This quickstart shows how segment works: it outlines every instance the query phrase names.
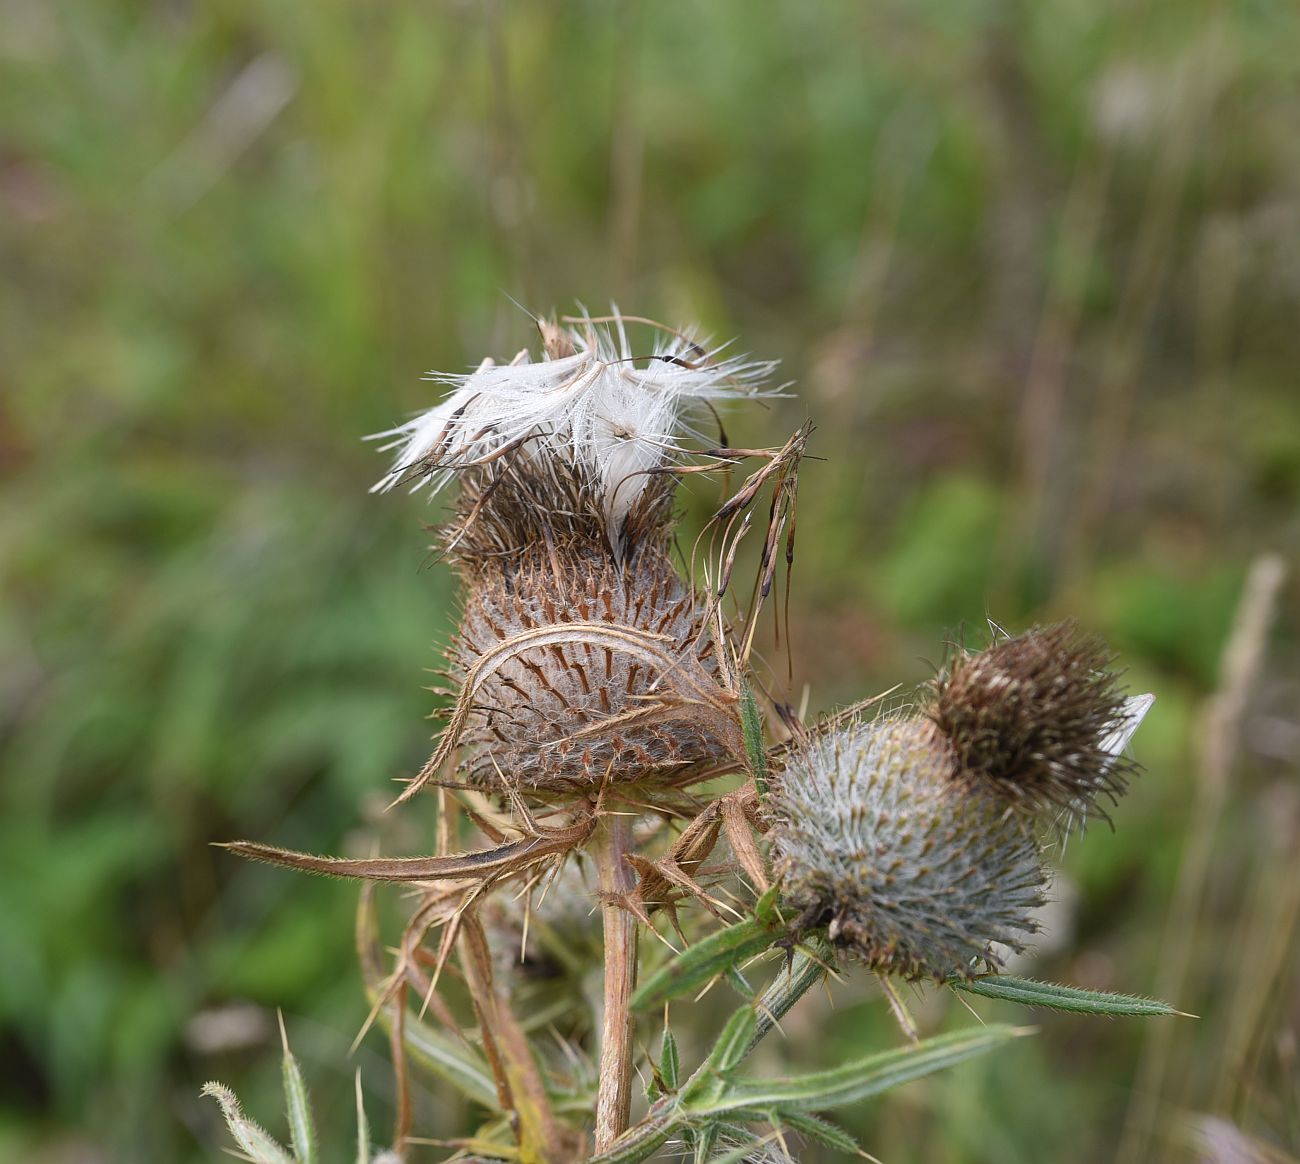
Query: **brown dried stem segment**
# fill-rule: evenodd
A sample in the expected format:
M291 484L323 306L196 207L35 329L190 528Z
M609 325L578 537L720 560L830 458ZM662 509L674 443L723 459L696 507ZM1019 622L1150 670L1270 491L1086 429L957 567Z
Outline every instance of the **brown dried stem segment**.
M604 940L604 990L595 1134L595 1152L604 1151L629 1126L634 1024L631 999L636 983L638 929L636 919L623 903L632 886L631 871L625 859L631 842L631 817L612 812L601 819L593 843L601 900Z
M470 908L461 918L461 963L484 1034L484 1040L494 1072L501 1072L499 1087L515 1118L520 1164L559 1164L572 1158L576 1145L555 1120L546 1091L523 1030L504 997L494 984L490 954L485 933L476 911Z

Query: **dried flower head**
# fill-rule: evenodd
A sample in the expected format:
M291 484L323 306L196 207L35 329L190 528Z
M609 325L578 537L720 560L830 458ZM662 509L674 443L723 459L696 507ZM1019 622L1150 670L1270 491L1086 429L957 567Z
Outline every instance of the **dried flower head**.
M1102 811L1097 801L1104 796L1115 804L1137 767L1122 753L1151 702L1150 696L1127 697L1120 689L1111 654L1098 637L1082 635L1075 624L1066 621L1005 639L981 652L958 651L931 686L926 711L954 747L963 774L1032 813L1054 810L1064 813L1066 824Z
M908 715L891 715L818 733L792 753L772 792L774 854L786 901L811 925L829 923L829 936L875 970L917 978L970 974L978 958L996 966L995 942L1019 951L1019 935L1035 931L1031 911L1042 902L1046 876L1032 827L989 790L953 779L959 763L951 745L926 718Z
M735 693L720 680L709 609L682 580L669 555L676 461L684 455L692 405L734 395L754 395L774 365L722 357L681 334L658 329L648 358L638 359L621 316L608 326L585 317L571 330L541 323L544 357L534 364L525 352L504 368L488 361L467 377L441 377L454 391L428 414L386 434L399 450L394 468L375 488L386 489L406 478L440 487L455 475L461 485L454 515L441 529L442 549L454 560L465 582L462 622L449 654L449 672L459 696L440 746L411 789L430 780L455 747L463 748L462 778L483 787L558 792L676 774L735 752L739 736Z

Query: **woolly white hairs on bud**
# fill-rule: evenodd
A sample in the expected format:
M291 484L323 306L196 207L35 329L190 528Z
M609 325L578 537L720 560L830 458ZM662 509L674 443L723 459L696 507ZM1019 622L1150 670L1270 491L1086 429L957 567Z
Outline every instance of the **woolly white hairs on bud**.
M611 325L584 318L576 327L547 329L544 358L535 364L525 350L506 366L488 360L467 375L431 373L428 378L450 386L453 391L436 406L402 425L367 439L387 440L381 450L397 450L392 468L371 490L386 491L409 480L416 490L427 481L437 492L457 471L489 462L518 448L530 456L552 456L593 482L611 535L617 531L646 488L649 473L685 453L685 439L700 437L691 424L691 412L706 401L780 394L762 387L778 365L773 361L751 361L742 356L722 357L723 347L708 350L689 336L658 329L653 351L638 354L629 342L624 318L614 309Z

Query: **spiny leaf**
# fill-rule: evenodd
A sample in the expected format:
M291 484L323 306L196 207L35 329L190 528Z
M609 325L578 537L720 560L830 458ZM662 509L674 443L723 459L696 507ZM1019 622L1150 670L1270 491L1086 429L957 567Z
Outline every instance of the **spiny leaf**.
M773 927L780 923L781 919L780 908L780 886L773 885L759 897L755 904L754 913L756 918L766 924Z
M727 1023L706 1060L707 1066L716 1072L727 1072L739 1063L748 1049L755 1028L757 1016L751 1007L746 1006L735 1012Z
M234 1093L222 1085L214 1082L209 1082L203 1086L201 1094L213 1097L219 1104L231 1135L239 1147L257 1164L296 1164L292 1156L282 1147L259 1125L245 1116Z
M784 967L774 982L770 985L756 1005L757 1022L749 1051L788 1013L804 994L826 976L834 955L829 943L821 936L809 935L800 946L787 971Z
M720 1096L704 1098L689 1107L692 1115L719 1113L756 1113L778 1109L796 1112L835 1107L865 1099L906 1082L971 1058L1027 1032L1023 1029L1004 1026L989 1027L941 1035L901 1048L878 1053L827 1071L816 1072L780 1080L735 1080Z
M283 1050L282 1063L283 1086L292 1147L298 1164L317 1164L317 1137L308 1092L296 1059L290 1051L282 1014L278 1015Z
M837 1151L849 1154L857 1154L859 1150L856 1140L846 1132L834 1124L815 1116L801 1112L782 1111L773 1115L774 1119L805 1136Z
M777 936L772 926L754 917L715 933L690 947L661 967L634 993L631 1004L634 1009L645 1009L699 989L714 978L768 948Z
M566 853L590 834L594 817L571 827L552 830L543 837L530 837L475 852L445 856L354 859L305 853L251 841L234 841L215 845L251 860L328 876L408 883L442 880L484 880L494 876L514 873L555 855Z
M694 1164L708 1164L717 1137L714 1125L709 1125L699 1129L688 1129L684 1135L684 1142L691 1145Z
M1077 1013L1117 1016L1171 1016L1184 1014L1168 1004L1158 1000L999 975L970 980L954 979L948 984L957 989L985 997Z
M739 1145L719 1155L710 1155L704 1158L707 1164L741 1164L748 1159L752 1158L755 1152L762 1149L773 1137L769 1136L758 1137L751 1134L745 1137Z
M590 1158L586 1164L635 1164L648 1159L678 1130L682 1122L682 1115L679 1104L667 1100L660 1111L653 1108L646 1118L626 1132L604 1152Z

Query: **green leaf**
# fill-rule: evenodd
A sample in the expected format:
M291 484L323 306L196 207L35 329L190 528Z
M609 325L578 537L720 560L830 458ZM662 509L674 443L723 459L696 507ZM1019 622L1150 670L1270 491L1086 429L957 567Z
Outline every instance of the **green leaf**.
M355 1078L357 1125L357 1151L354 1164L370 1164L370 1131L362 1092L360 1071L358 1070Z
M787 971L783 968L775 981L770 985L756 1005L757 1022L749 1051L787 1014L805 993L825 977L834 957L830 944L820 935L809 935L798 949Z
M753 998L754 993L753 989L740 971L733 967L726 971L724 976L731 987L744 998L748 1000Z
M750 770L753 776L760 801L766 801L768 790L768 772L762 719L752 690L747 681L742 681L742 691L740 705L742 731Z
M856 1155L858 1151L858 1144L854 1138L836 1125L818 1117L802 1112L783 1111L773 1115L776 1120L808 1138L814 1140L839 1152Z
M491 1111L498 1111L497 1092L485 1062L473 1049L440 1033L411 1013L403 1019L404 1043L413 1060L438 1078L456 1087L463 1095ZM381 1023L386 1026L391 1021L387 1007L380 1014Z
M589 1159L586 1164L636 1164L650 1158L679 1128L683 1121L680 1107L675 1101L665 1101L665 1106L660 1110L653 1108L647 1117L629 1130L604 1152Z
M219 1104L231 1135L241 1150L257 1164L296 1164L292 1156L281 1146L259 1125L245 1116L235 1095L227 1088L215 1082L208 1082L202 1089L201 1094L213 1097Z
M779 908L780 902L780 885L773 885L759 897L755 904L754 915L758 920L771 927L777 926L782 920Z
M777 936L773 926L754 917L715 933L688 948L661 967L634 993L631 1004L634 1009L645 1009L657 1006L673 998L698 990L713 979L768 948Z
M724 1073L732 1069L742 1060L750 1045L757 1019L755 1012L751 1007L746 1006L735 1012L728 1021L706 1060L706 1067L714 1071Z
M937 1036L906 1047L878 1053L831 1070L811 1073L782 1080L736 1080L721 1094L690 1105L690 1115L718 1113L757 1113L777 1109L799 1112L840 1106L868 1098L901 1084L958 1063L989 1050L1027 1032L1022 1029L999 1025Z
M758 1137L751 1134L746 1137L741 1144L721 1154L704 1157L706 1164L741 1164L748 1159L752 1158L756 1150L760 1150L773 1138L769 1136Z
M953 988L985 997L1076 1013L1116 1016L1170 1016L1183 1014L1168 1004L1158 1000L998 975L970 980L952 979L949 983Z
M293 1153L299 1164L317 1164L317 1137L308 1092L296 1059L290 1051L282 1014L279 1018L283 1049L282 1066L283 1085Z
M680 1069L680 1061L677 1043L667 1023L665 1023L661 1044L661 1055L659 1069L664 1085L669 1091L675 1093L679 1087Z

